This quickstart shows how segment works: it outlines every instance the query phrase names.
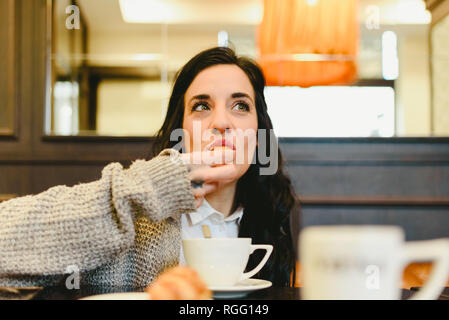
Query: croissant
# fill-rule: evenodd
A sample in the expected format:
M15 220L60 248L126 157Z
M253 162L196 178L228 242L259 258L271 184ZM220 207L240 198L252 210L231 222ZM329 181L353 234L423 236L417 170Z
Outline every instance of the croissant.
M212 298L212 294L195 270L184 266L178 266L169 269L160 274L145 290L150 296L151 300L206 300Z

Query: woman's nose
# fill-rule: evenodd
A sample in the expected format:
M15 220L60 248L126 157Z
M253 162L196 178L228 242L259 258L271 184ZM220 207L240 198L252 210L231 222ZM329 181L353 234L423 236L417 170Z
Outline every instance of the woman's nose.
M232 127L232 122L227 112L226 108L216 108L214 111L212 120L210 124L210 128L214 130L214 132L223 134L227 131L229 131Z

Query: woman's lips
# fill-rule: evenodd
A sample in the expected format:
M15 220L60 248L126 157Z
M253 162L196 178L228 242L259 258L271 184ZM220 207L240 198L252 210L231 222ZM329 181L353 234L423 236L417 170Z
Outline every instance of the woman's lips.
M236 149L234 145L229 141L225 139L218 139L216 140L206 147L206 150L212 151L217 149L220 148L228 148L235 151Z

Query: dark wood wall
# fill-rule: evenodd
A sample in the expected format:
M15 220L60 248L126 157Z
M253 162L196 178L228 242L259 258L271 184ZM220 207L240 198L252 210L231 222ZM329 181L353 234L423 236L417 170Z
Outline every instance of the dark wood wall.
M406 231L407 239L428 239L438 237L449 237L449 138L348 138L346 139L287 139L282 142L282 149L288 161L288 169L302 204L302 227L313 225L348 224L392 224L402 226Z
M287 162L287 168L302 204L301 227L320 224L393 224L405 227L407 239L428 239L438 237L449 237L449 138L368 138L334 139L328 138L296 139L281 139L281 147ZM0 11L0 20L8 11L11 18L6 26L14 36L13 40L0 37L0 46L15 44L2 52L1 60L8 59L14 62L10 73L0 73L1 77L12 83L9 87L9 95L13 100L0 95L0 104L8 103L16 117L12 131L0 131L0 194L26 195L41 192L52 186L61 184L70 185L99 179L103 166L116 160L127 166L134 159L147 157L151 147L152 138L72 137L53 137L43 135L46 91L46 73L48 53L46 45L46 28L47 20L45 0L3 0L2 5L9 9Z

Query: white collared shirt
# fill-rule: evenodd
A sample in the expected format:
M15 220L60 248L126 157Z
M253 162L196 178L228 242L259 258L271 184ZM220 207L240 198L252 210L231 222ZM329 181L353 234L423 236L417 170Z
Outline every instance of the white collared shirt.
M219 238L234 237L238 237L239 224L243 215L243 208L239 208L232 214L225 218L223 214L211 207L211 206L204 198L201 205L196 211L191 213L182 215L181 222L182 227L181 232L182 239L197 238L203 238L202 225L208 225L210 229L212 237ZM180 265L185 265L186 263L181 245L180 261Z

